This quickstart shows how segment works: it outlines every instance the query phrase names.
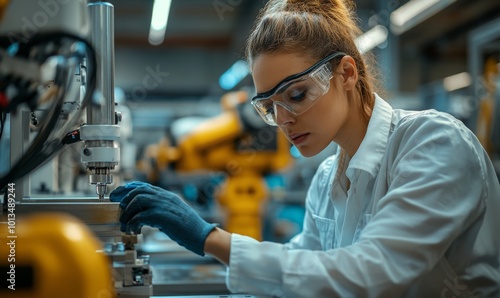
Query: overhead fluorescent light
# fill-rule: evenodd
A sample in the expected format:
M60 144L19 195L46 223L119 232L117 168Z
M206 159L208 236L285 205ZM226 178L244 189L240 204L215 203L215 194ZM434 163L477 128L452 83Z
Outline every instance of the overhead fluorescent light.
M472 81L470 74L466 72L462 72L451 76L449 76L443 79L443 85L445 89L449 92L467 87L471 85Z
M383 43L387 40L388 35L388 31L386 27L381 25L377 25L372 28L363 34L357 37L355 41L356 45L358 49L361 54L365 53L371 50L377 46Z
M391 27L392 31L396 34L400 34L408 30L448 6L457 0L411 0L397 9L391 13L390 17L391 23Z
M219 79L219 84L221 88L225 90L229 90L233 88L240 82L249 74L249 70L247 62L244 60L238 60L227 70L223 73Z
M148 40L152 45L159 45L164 41L165 35L171 4L171 0L154 0L150 30Z

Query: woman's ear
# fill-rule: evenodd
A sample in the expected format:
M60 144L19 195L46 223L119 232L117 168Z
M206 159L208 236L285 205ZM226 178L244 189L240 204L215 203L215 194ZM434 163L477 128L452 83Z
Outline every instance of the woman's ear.
M357 82L358 80L358 74L355 60L350 56L347 55L342 58L340 62L339 69L342 73L343 80L342 81L342 85L344 86L345 90L354 90Z

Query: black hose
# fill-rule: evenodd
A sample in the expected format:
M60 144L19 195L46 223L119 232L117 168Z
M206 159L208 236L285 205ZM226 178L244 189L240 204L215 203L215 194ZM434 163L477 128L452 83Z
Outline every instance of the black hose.
M66 132L64 131L54 139L48 138L53 132L61 113L66 89L59 90L56 102L47 114L48 119L39 132L31 144L30 148L25 152L21 158L11 169L7 174L0 178L0 189L6 187L8 183L11 183L26 175L27 175L47 162L58 153L62 149L64 145L61 141ZM37 35L24 44L20 45L18 50L18 54L27 57L32 47L45 42L66 38L81 42L86 45L88 66L87 89L79 111L73 119L79 119L84 108L91 102L96 86L96 76L97 72L96 65L96 59L94 49L88 41L80 37L65 33L57 32L54 33ZM66 77L63 77L58 80L64 82ZM63 127L69 127L70 121Z

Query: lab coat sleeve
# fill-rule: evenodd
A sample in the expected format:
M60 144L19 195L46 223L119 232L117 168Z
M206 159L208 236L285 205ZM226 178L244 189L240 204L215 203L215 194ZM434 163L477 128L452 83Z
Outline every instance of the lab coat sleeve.
M439 262L454 239L465 229L480 218L484 211L484 173L470 134L464 127L444 116L430 115L406 120L393 134L395 145L388 149L393 161L387 174L388 191L374 206L375 212L360 236L359 241L350 246L326 251L289 250L282 244L256 241L245 236L233 235L227 282L230 291L281 297L398 297L421 276L429 271Z

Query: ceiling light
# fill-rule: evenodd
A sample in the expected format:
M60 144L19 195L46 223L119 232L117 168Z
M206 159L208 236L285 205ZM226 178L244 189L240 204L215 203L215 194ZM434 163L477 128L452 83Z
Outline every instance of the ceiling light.
M240 82L249 74L249 70L247 62L244 60L238 60L227 70L223 73L219 79L219 86L225 90L229 90L233 88Z
M388 36L388 32L387 28L381 25L377 25L372 28L363 34L357 37L355 41L357 47L361 54L369 51L375 47L385 42Z
M443 85L445 89L449 92L467 87L467 86L471 85L472 82L470 74L466 72L462 72L451 76L449 76L443 79Z
M164 41L166 29L168 21L169 13L171 5L171 0L154 0L152 16L149 35L148 39L151 45L159 45Z
M435 14L446 7L457 0L411 0L397 9L391 13L390 17L391 21L391 27L392 31L396 34L400 34L406 31L421 22Z

